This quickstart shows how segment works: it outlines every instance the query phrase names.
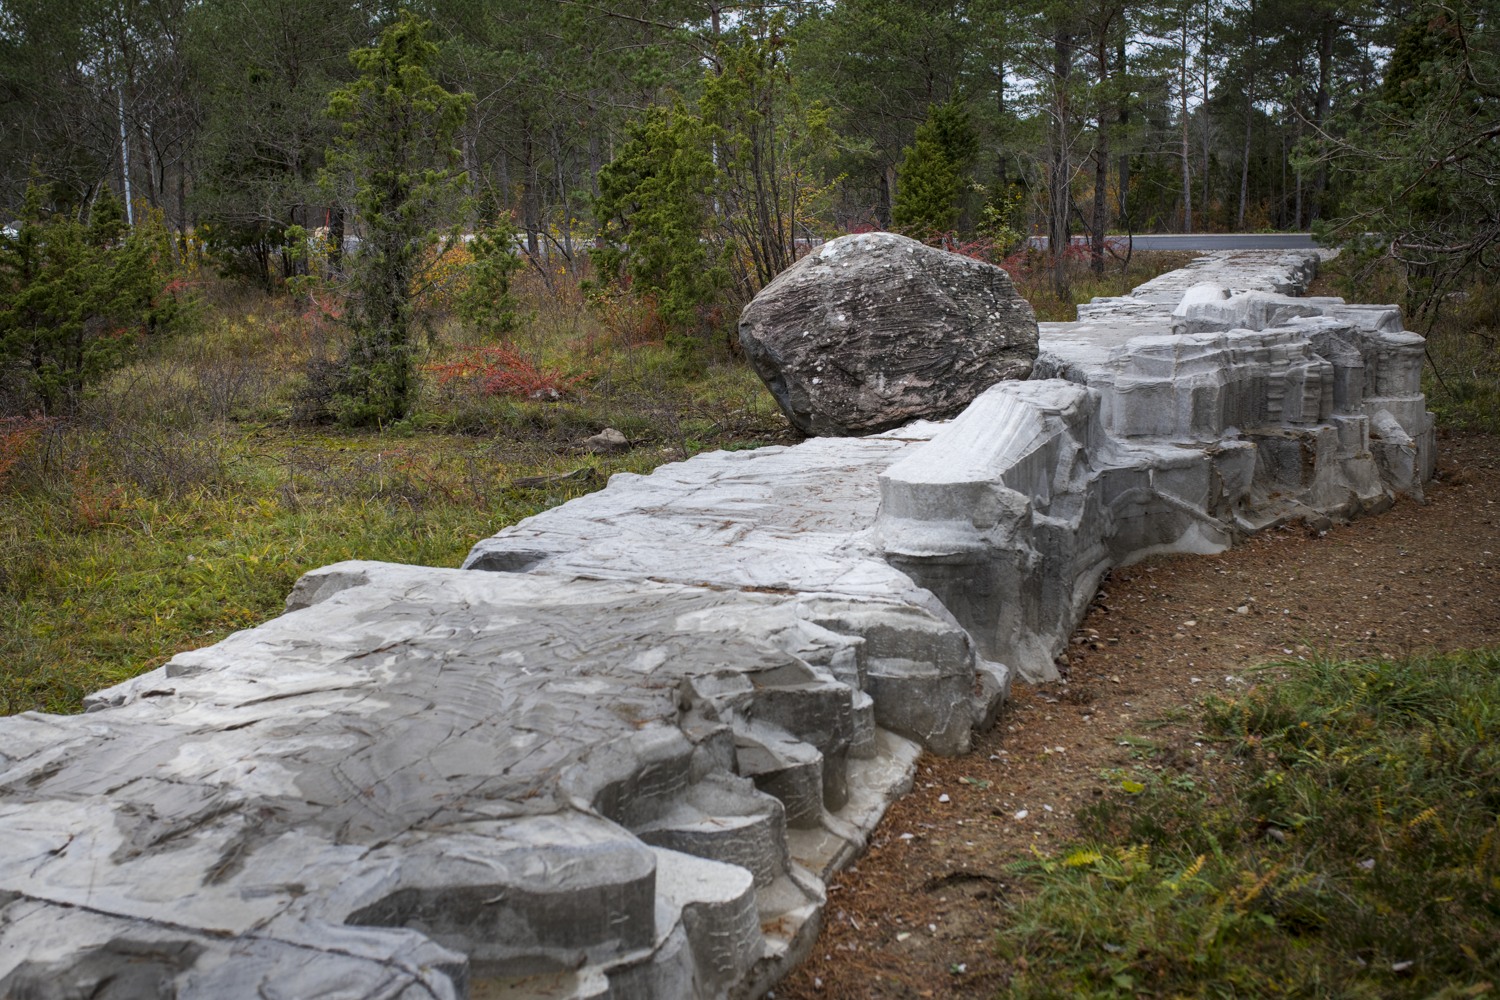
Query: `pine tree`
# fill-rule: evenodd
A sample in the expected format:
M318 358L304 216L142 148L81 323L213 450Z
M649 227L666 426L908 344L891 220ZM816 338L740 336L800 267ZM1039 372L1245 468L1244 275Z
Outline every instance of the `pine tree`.
M472 261L469 267L469 281L457 297L457 310L461 318L483 336L502 340L515 330L518 322L516 299L511 291L512 278L525 265L515 249L518 231L508 215L501 215L478 231L469 245Z
M927 119L918 127L913 146L906 147L899 175L899 184L892 210L892 221L896 228L916 238L927 240L952 232L960 216L960 198L978 149L977 139L966 109L955 99L940 105L929 105Z
M716 172L703 124L680 103L672 108L653 108L631 124L627 140L599 176L600 195L594 210L599 223L599 246L590 256L606 280L638 296L652 298L675 346L689 353L695 337L705 328L705 310L726 279L725 271L719 267L705 238L708 228L708 203Z
M331 409L347 425L382 424L404 418L409 412L415 387L413 352L413 286L424 253L443 239L438 226L468 211L461 192L466 175L450 166L459 156L451 144L472 100L471 95L449 93L434 80L428 69L439 49L425 37L429 24L404 10L397 21L385 29L375 47L357 50L349 56L360 76L351 84L332 92L327 112L342 124L343 136L328 152L328 183L334 189L342 179L354 186L353 202L365 237L358 253L350 262L348 325L351 340L340 364Z
M1451 4L1423 3L1397 41L1379 91L1341 131L1348 137L1325 139L1321 151L1324 162L1336 163L1352 180L1344 214L1314 232L1360 254L1388 257L1406 268L1409 312L1414 320L1442 302L1446 293L1475 277L1493 273L1500 264L1500 95L1500 35L1481 2L1464 0Z
M136 228L125 227L121 205L107 189L97 198L87 224L65 213L47 212L47 187L34 178L27 192L19 228L13 237L0 238L0 366L16 368L33 400L4 400L7 409L20 410L33 402L48 414L72 411L100 378L124 362L151 337L170 331L179 315L174 297L169 293L170 239L159 212L146 212Z

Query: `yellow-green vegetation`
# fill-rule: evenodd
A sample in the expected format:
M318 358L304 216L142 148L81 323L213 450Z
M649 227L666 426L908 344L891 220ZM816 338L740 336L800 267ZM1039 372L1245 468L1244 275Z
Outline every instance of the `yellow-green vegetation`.
M463 355L461 328L441 325L424 350L424 388L409 419L380 430L344 431L293 420L308 390L309 360L326 355L336 330L304 302L221 288L203 309L201 329L180 336L112 375L71 420L13 419L0 423L0 711L78 711L83 695L158 665L178 651L206 644L275 615L296 577L312 568L349 557L456 567L473 542L530 514L599 487L613 471L641 472L706 448L743 447L778 439L786 425L753 373L723 351L688 372L662 344L622 345L621 332L599 326L573 285L559 280L550 290L533 274L528 283L528 324L504 350L530 370L536 397L486 394L479 370L442 380L433 371ZM611 457L590 454L581 441L610 425L631 439L631 450Z
M1500 282L1477 283L1451 296L1426 328L1418 331L1427 334L1429 363L1424 372L1424 387L1429 407L1437 416L1440 425L1450 429L1500 434Z
M1175 251L1136 252L1116 259L1106 256L1106 265L1101 273L1092 272L1087 253L1070 253L1063 264L1067 290L1066 297L1058 297L1051 258L1039 251L1022 249L1000 262L1013 278L1019 291L1032 305L1040 322L1071 322L1077 319L1076 306L1093 298L1124 295L1136 287L1162 274L1182 267L1197 257L1198 253Z
M998 945L1018 970L1004 995L1016 997L1470 997L1492 992L1500 974L1500 650L1393 661L1280 663L1265 667L1260 682L1242 697L1204 702L1199 742L1215 748L1207 766L1193 772L1169 770L1110 775L1114 794L1083 814L1086 842L1020 865L1036 892L1014 908Z

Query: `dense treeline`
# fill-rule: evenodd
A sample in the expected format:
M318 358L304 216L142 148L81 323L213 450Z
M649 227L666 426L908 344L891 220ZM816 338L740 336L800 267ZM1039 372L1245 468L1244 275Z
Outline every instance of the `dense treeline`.
M686 0L410 0L439 50L430 72L449 93L471 95L453 150L468 185L462 221L512 218L531 261L573 261L602 234L613 276L656 291L669 315L702 304L713 289L750 293L796 255L798 241L861 228L897 226L916 235L1012 246L1025 234L1049 236L1054 246L1084 236L1102 265L1106 233L1308 228L1343 222L1348 232L1419 232L1408 246L1387 247L1425 273L1491 263L1496 226L1497 66L1492 9L1480 0L799 0L755 3ZM288 237L321 230L337 248L363 228L350 187L331 184L327 152L341 133L328 99L358 76L349 57L397 19L397 5L370 0L3 0L0 4L0 202L19 213L31 180L45 178L55 209L79 214L108 187L129 206L149 203L173 229L204 239L219 261L271 286L307 265ZM639 255L653 238L657 261Z

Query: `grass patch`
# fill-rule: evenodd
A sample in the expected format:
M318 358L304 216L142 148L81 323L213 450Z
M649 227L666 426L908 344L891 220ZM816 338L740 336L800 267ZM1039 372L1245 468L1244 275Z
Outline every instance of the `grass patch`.
M1085 843L1019 865L1032 889L999 935L999 948L1015 972L1004 995L1014 997L1462 997L1486 995L1500 979L1500 697L1500 650L1394 661L1274 664L1276 679L1235 700L1209 699L1203 706L1203 735L1223 749L1217 765L1197 774L1123 776L1112 795L1083 813Z
M473 543L493 530L598 486L616 468L639 468L641 460L593 461L597 477L531 490L510 485L517 475L549 467L546 463L509 463L483 442L432 434L406 441L226 431L223 478L184 489L163 490L126 479L118 466L73 465L48 486L0 498L0 544L8 554L0 579L0 655L7 667L0 681L0 713L25 710L76 711L84 695L275 615L296 577L313 568L350 557L455 567Z

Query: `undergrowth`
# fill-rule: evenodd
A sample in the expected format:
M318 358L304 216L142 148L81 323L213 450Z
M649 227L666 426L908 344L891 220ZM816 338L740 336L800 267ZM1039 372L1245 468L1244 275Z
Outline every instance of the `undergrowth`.
M1301 662L1273 665L1277 677L1237 699L1212 698L1203 705L1203 736L1222 748L1222 765L1211 775L1162 774L1123 778L1112 795L1083 813L1084 843L1018 865L1035 891L1015 907L998 945L1015 972L1004 995L1012 997L1464 997L1491 994L1500 978L1500 739L1500 649L1389 662Z
M1064 287L1059 291L1051 257L1035 248L1025 247L998 261L1009 273L1017 289L1030 303L1040 322L1074 322L1077 318L1076 306L1098 297L1119 296L1164 273L1183 267L1199 255L1192 252L1164 251L1125 253L1112 250L1106 257L1102 273L1093 272L1088 247L1073 245L1066 251L1062 272ZM988 258L981 250L960 247L983 260Z
M707 351L693 369L660 343L624 343L618 331L599 326L566 276L532 274L522 285L530 308L527 323L505 342L472 346L473 334L452 321L436 325L424 349L431 376L410 419L375 431L341 431L297 421L313 361L329 354L338 333L318 303L289 295L268 298L226 285L209 287L201 325L111 376L71 420L13 417L0 424L0 715L26 710L77 712L85 695L274 616L298 575L348 557L455 567L477 540L538 511L601 487L615 471L643 472L706 448L743 447L786 439L786 424L748 366L723 351ZM593 455L583 442L609 425L621 430L632 446L623 454Z

